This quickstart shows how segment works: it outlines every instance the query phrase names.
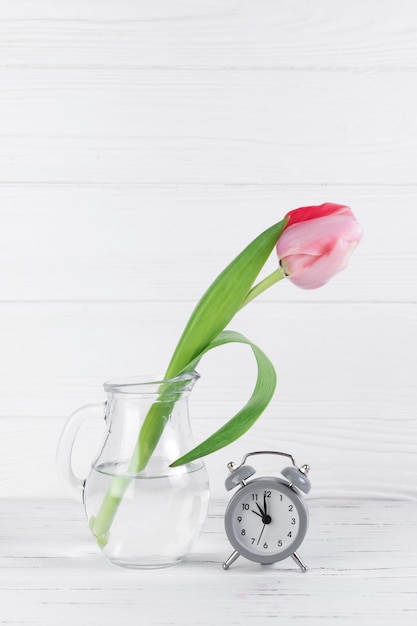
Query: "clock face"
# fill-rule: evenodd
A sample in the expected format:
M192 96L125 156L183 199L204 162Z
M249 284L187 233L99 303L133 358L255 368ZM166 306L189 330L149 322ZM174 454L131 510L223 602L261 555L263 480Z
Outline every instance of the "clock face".
M298 547L304 538L307 529L308 519L307 509L298 495L281 479L265 477L253 480L239 490L231 500L226 511L225 520L226 532L230 542L238 552L247 558L262 563L270 563L281 560L292 554Z

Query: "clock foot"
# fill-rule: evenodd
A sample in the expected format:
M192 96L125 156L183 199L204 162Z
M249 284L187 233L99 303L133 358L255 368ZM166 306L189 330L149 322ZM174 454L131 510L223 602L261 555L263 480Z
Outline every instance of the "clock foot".
M307 572L309 570L308 569L306 565L295 551L291 556L295 562L300 568L303 573Z
M226 562L222 564L222 568L225 570L228 570L231 564L232 566L233 562L235 562L240 555L241 554L237 551L234 551L226 561Z

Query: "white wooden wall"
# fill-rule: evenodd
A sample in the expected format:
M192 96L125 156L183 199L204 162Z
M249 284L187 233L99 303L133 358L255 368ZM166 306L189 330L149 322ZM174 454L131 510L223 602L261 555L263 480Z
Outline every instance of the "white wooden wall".
M313 495L417 498L416 376L417 274L417 2L407 0L0 0L0 492L2 496L67 496L55 475L55 446L65 418L81 404L102 400L102 382L109 378L163 370L193 306L213 278L250 240L294 207L331 201L351 205L366 233L347 271L319 291L303 291L282 282L237 316L231 327L244 333L264 348L275 364L280 382L273 402L254 429L234 445L207 458L213 493L222 496L226 462L250 450L273 446L293 453L298 461L312 464ZM190 407L197 441L209 434L247 400L255 372L249 351L229 346L204 357ZM79 468L86 467L96 448L102 424L87 427L77 453Z

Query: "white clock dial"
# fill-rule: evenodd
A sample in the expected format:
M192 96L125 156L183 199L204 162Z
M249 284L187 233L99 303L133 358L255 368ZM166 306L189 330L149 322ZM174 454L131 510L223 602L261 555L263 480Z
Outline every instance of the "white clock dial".
M260 554L283 552L293 543L299 533L299 515L292 500L287 495L275 489L253 489L248 493L242 495L235 508L235 513L233 521L233 529L241 544Z

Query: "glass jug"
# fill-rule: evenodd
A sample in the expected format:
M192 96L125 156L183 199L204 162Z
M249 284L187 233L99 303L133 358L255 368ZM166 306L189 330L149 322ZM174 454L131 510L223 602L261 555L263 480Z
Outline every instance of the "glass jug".
M165 567L180 562L190 551L201 532L208 511L209 489L207 471L201 459L176 467L169 467L171 463L194 447L188 414L188 396L199 376L195 371L172 379L148 382L137 378L109 381L103 385L108 400L104 404L83 406L69 417L61 435L57 452L57 467L59 473L82 498L90 528L105 557L113 564L124 567L141 568ZM106 433L104 444L86 480L79 479L74 473L71 462L72 450L76 435L82 423L93 415L103 414L104 406ZM148 426L159 422L157 438L154 442L147 439Z

